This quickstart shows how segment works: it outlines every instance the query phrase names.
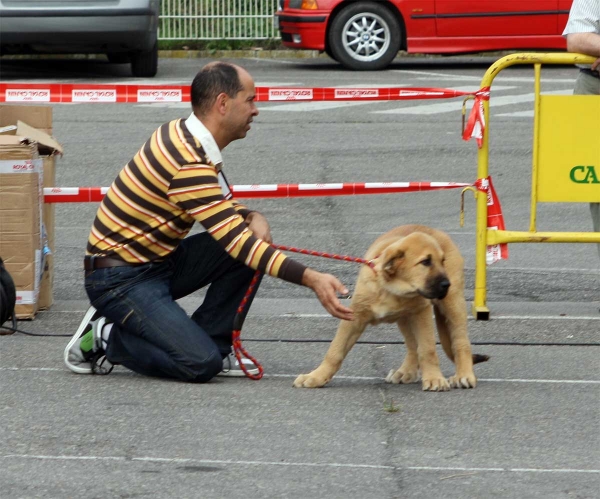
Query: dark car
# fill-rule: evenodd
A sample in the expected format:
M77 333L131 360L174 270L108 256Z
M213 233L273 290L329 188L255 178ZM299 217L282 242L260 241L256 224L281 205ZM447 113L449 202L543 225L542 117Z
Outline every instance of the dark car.
M522 50L566 50L566 41L561 35L566 24L572 0L307 0L278 0L278 9L275 15L275 23L280 31L282 42L286 47L324 51L347 68L357 70L376 70L385 68L396 56L400 49L411 53L434 54L454 54L489 51Z
M157 73L158 57L157 35L158 31L159 0L64 0L60 1L36 0L0 0L0 55L13 54L106 54L112 63L130 63L133 75L139 77L152 77Z

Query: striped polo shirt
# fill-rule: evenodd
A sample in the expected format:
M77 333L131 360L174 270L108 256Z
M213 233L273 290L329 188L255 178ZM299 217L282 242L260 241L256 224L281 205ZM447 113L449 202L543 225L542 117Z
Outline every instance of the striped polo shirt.
M189 232L195 221L199 222L230 256L256 270L295 283L301 283L305 266L287 257L267 243L253 235L243 218L251 211L233 198L221 170L221 154L211 134L193 114L186 121L178 119L161 126L122 170L111 186L100 205L89 236L86 254L115 258L134 264L145 263L163 259L172 252Z

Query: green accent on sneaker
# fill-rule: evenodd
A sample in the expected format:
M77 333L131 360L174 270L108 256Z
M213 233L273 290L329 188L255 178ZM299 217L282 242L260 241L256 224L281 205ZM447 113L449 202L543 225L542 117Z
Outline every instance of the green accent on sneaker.
M89 352L93 350L94 343L94 339L93 330L91 327L90 330L82 336L80 343L80 349L84 352Z

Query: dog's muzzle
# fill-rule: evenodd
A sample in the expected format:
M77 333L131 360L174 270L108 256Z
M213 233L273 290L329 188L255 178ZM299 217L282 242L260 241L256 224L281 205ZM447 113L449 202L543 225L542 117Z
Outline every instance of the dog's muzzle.
M426 291L420 291L420 294L424 297L430 299L441 299L445 298L448 293L451 284L448 278L444 276L445 277L438 277L429 281Z

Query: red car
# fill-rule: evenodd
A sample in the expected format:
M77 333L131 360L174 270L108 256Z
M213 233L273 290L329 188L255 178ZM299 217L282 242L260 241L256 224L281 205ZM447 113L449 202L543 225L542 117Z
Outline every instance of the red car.
M279 0L275 19L284 45L289 48L325 51L331 57L349 69L360 70L378 70L387 67L401 49L411 53L436 54L451 54L506 50L566 50L566 43L561 34L566 24L572 0L304 0Z

